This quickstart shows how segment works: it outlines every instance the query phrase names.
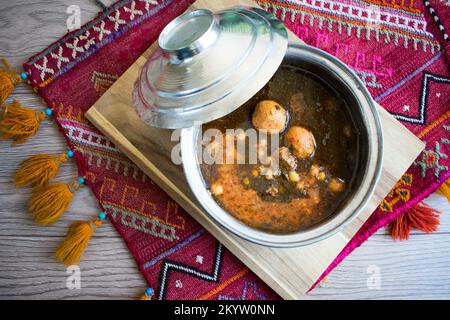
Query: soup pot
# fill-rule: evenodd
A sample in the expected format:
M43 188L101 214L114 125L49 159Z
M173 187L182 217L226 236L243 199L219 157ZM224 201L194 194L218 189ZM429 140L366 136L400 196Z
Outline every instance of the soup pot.
M206 10L197 10L184 14L168 24L159 37L158 47L148 60L135 84L133 95L134 106L141 119L150 126L166 128L181 128L181 157L186 179L193 193L202 207L218 225L245 239L261 245L284 247L302 246L331 236L353 220L363 209L372 196L381 173L383 158L383 140L381 124L374 101L360 79L341 61L324 51L306 45L288 42L285 26L271 14L261 9L238 7L216 13ZM322 222L304 230L286 234L275 234L250 227L236 219L219 205L205 186L198 159L200 145L201 124L224 116L235 110L254 95L266 84L281 65L298 67L326 81L346 100L360 134L356 179L348 196L335 213Z

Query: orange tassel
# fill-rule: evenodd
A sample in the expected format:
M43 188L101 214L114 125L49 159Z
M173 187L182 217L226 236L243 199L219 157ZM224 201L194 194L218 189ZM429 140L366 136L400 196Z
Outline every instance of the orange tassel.
M439 187L438 192L445 196L450 203L450 179L448 179Z
M76 221L70 225L68 233L66 237L57 249L55 253L56 258L61 261L66 265L79 264L81 258L88 244L91 237L96 229L102 225L102 219L95 219L91 221Z
M70 183L52 183L36 189L29 202L29 208L33 215L35 220L38 224L47 225L56 222L70 204L72 200L74 191L79 190L80 185L85 182L83 178L73 179Z
M429 233L436 231L438 227L439 223L439 217L440 213L434 209L422 202L420 202L413 207L398 216L391 224L391 235L393 239L406 240L409 238L409 235L412 228L420 230L424 232Z
M13 70L9 64L6 59L2 59L1 61L4 66L3 68L0 68L0 104L3 104L8 97L10 96L13 91L15 86L23 81L20 75L19 75Z
M57 173L61 164L67 161L70 157L66 154L56 155L42 154L37 154L39 155L34 155L23 161L20 165L16 173L15 178L15 186L23 186L27 185L34 184L39 187L43 185L56 176Z
M18 101L14 100L12 104L6 105L3 118L0 122L1 139L13 139L13 145L25 142L30 137L34 135L38 130L41 122L46 116L45 111L37 112L32 109L21 106L21 105Z

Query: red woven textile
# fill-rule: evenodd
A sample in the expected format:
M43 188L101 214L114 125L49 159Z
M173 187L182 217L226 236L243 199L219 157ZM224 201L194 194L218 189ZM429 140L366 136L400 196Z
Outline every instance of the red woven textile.
M157 37L162 28L191 4L189 0L122 0L109 7L80 29L68 34L42 52L32 57L24 66L32 85L47 103L54 108L55 119L75 153L80 172L134 255L138 266L159 299L269 299L279 297L251 272L186 213L84 118L84 113ZM324 274L328 272L379 228L387 224L400 213L424 198L449 177L450 74L445 49L448 43L423 2L395 1L389 2L377 0L333 1L326 0L270 1L259 1L264 8L275 13L293 31L309 44L316 46L337 56L350 66L363 80L375 99L413 132L426 142L426 149L376 211ZM447 5L439 1L429 2L443 8ZM448 7L438 12L448 13Z

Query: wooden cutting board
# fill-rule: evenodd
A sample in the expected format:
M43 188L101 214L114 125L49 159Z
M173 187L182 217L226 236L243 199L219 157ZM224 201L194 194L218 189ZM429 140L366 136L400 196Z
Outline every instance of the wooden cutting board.
M182 166L173 164L170 159L170 151L175 142L170 141L171 130L151 128L142 123L132 107L131 95L133 84L146 60L156 44L153 44L111 87L86 113L86 117L101 131L114 142L119 149L123 152L156 183L164 190L224 245L283 298L288 299L301 299L310 287L334 259L368 218L381 201L424 148L424 144L383 109L379 107L385 137L384 162L381 178L374 195L360 215L340 232L329 238L308 246L285 249L265 247L248 242L224 230L214 223L194 197L185 179ZM255 5L251 0L198 0L189 9L207 8L213 10L221 10L238 4ZM289 33L290 40L302 42L293 34Z

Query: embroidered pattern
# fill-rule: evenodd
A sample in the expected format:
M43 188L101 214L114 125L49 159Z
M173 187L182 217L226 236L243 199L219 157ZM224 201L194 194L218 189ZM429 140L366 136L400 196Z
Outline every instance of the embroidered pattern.
M176 230L174 227L164 224L159 220L126 210L122 208L118 207L111 203L102 203L103 206L112 217L116 220L120 220L121 224L134 229L150 235L155 237L159 237L171 241L178 240L179 238L176 234Z
M264 300L267 298L265 294L261 293L258 293L258 289L257 284L256 282L245 281L242 290L241 296L237 296L219 295L218 300L244 300L248 299L249 288L251 291L255 297L256 297L260 300Z
M95 131L90 127L81 123L72 120L72 121L63 120L61 119L60 123L62 127L73 142L77 145L98 148L106 151L113 152L119 154L119 151L111 141L101 134Z
M410 116L406 114L395 113L391 113L396 119L407 122L415 124L421 124L421 125L425 124L427 120L426 115L427 112L430 81L433 81L437 83L441 83L450 84L450 78L434 74L428 71L424 71L422 77L422 85L420 93L418 115L414 116Z
M382 88L381 82L379 83L378 79L387 78L392 78L394 72L392 67L383 64L382 57L376 54L368 57L366 52L361 51L357 50L355 54L352 62L348 64L355 72L361 79L366 86L376 88ZM342 42L337 42L335 46L334 55L339 58L343 58L348 57L349 53L349 44ZM367 62L370 62L371 66L370 67L366 67Z
M147 179L147 177L144 172L126 158L109 153L103 152L99 150L93 149L86 147L76 147L75 149L85 156L87 160L87 164L99 168L104 168L107 170L111 170L117 173L122 173L125 177L130 176L135 180L138 180L142 182L151 181Z
M413 174L405 173L402 177L396 184L389 194L383 200L379 206L379 209L386 212L392 212L395 205L400 201L404 203L410 200L410 192L409 188L412 184L413 178Z
M57 60L57 65L58 69L60 69L63 62L64 63L69 62L69 58L63 56L63 48L61 47L58 48L58 53L56 54L52 52L50 56Z
M376 96L375 95L375 100L378 101L388 96L399 89L410 81L424 70L430 66L438 60L442 55L442 51L438 51L432 58L416 69L407 75L397 83L391 87L385 90L380 95Z
M183 288L183 284L182 284L181 280L177 279L175 282L175 287L179 289Z
M129 12L130 14L130 20L134 20L136 16L144 15L142 10L137 10L136 7L136 1L132 1L130 8L126 7L124 8L125 12Z
M260 5L267 10L275 13L284 21L289 11L291 23L296 21L298 15L301 24L305 24L306 17L312 27L317 20L317 25L320 31L324 26L324 22L326 22L328 32L332 32L336 27L339 34L345 33L349 36L354 33L357 38L363 38L369 41L372 37L377 41L381 41L384 39L385 44L392 43L397 46L401 44L408 49L410 42L415 50L419 50L419 42L423 51L427 51L428 49L432 52L440 50L440 46L431 33L426 30L426 24L422 16L416 17L406 14L400 17L399 15L383 11L376 6L372 7L359 6L354 3L343 3L326 0L317 0L312 3L307 0L276 2L272 0L259 0Z
M205 229L201 229L194 233L184 240L178 243L177 244L166 251L151 259L145 263L144 262L143 268L145 269L149 268L157 263L161 260L170 255L171 255L186 246L190 244L195 240L205 233Z
M421 160L414 162L415 165L419 165L421 169L421 177L425 177L429 168L434 169L434 175L439 178L440 171L444 170L448 170L448 167L440 164L440 159L446 159L449 157L444 153L442 151L439 142L435 141L435 149L429 149L422 152L422 156Z
M222 246L218 241L216 247L216 248L213 260L212 272L208 273L193 267L184 264L169 260L165 260L161 269L160 280L157 297L160 300L164 299L166 292L167 288L168 280L172 271L176 271L198 278L211 282L218 282L222 261Z
M442 137L441 140L442 143L445 144L450 144L450 139L446 138L447 137ZM450 126L445 125L443 126L444 130L449 131L450 131Z
M412 13L420 13L420 9L419 11L414 5L414 0L362 0L365 2L375 4L381 6L391 7L397 9L398 9Z
M74 146L74 148L85 156L89 165L94 165L99 168L104 168L127 176L131 175L135 180L139 180L143 182L148 181L147 177L144 172L140 169L120 152L112 142L103 135L89 125L83 119L64 116L66 117L58 117L59 123Z
M437 15L435 11L429 2L429 1L424 0L424 4L427 9L429 10L430 14L433 18L437 25L439 29L442 34L445 41L450 41L450 38L442 23Z
M195 262L199 264L203 264L203 258L204 260L203 256L199 255L197 255L196 258Z
M108 90L111 85L118 79L118 75L112 75L95 71L94 70L92 74L91 81L94 85L94 89L97 91L99 95L101 95Z
M443 122L447 120L450 116L450 110L449 110L443 114L437 119L435 120L424 128L418 135L417 133L417 137L422 139L424 137L431 131L434 129L435 129ZM446 131L447 130L446 127L448 127L444 125L443 127Z
M104 45L120 35L126 30L148 18L175 0L163 0L159 1L153 0L123 0L106 9L95 19L85 25L79 30L68 35L39 54L31 58L25 65L25 71L29 76L36 70L40 70L40 83L36 84L41 88L46 86L60 75L65 73L77 64L77 62L83 60L99 49Z
M42 60L42 64L36 63L33 64L33 65L36 69L41 71L40 76L41 80L44 80L46 77L46 73L50 74L48 75L52 75L54 74L54 70L50 68L47 67L48 63L48 59L47 56L44 56ZM57 65L60 61L58 58L58 62Z

